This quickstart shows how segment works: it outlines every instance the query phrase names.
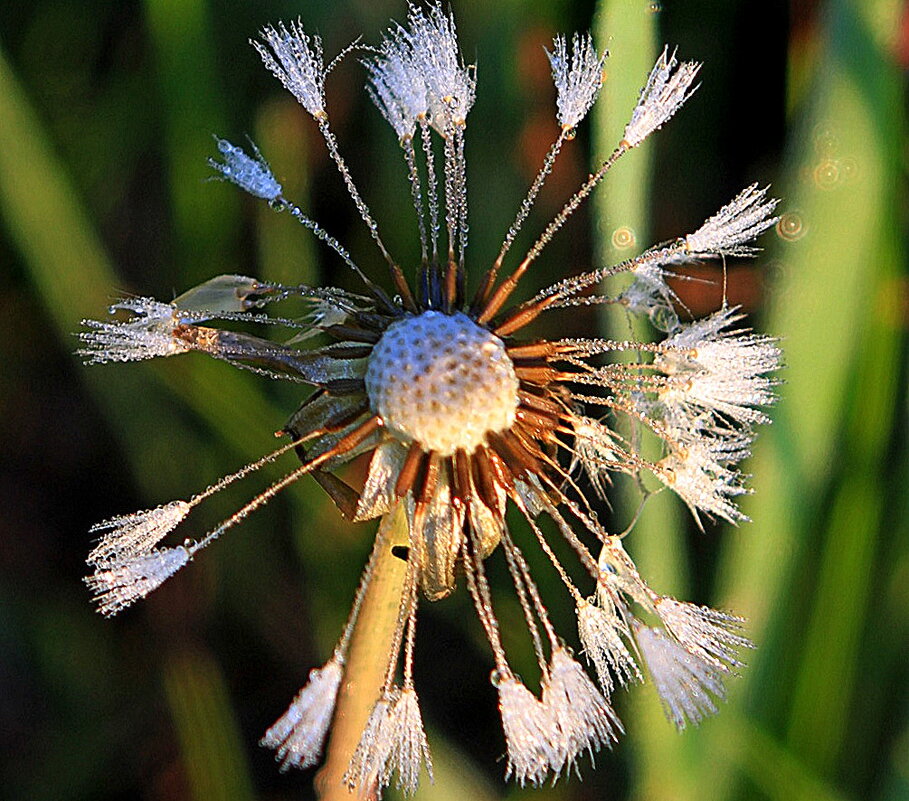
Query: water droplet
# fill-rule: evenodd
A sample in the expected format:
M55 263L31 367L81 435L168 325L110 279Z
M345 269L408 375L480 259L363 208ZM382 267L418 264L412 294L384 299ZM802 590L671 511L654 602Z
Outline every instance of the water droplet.
M857 177L859 173L859 169L857 161L849 156L840 160L839 164L840 176L844 183L852 183Z
M820 156L829 158L835 155L839 146L839 139L835 132L830 128L823 124L818 124L814 129L814 141L815 149Z
M815 167L813 175L814 182L817 187L821 189L828 190L834 188L840 180L840 167L838 162L833 160L828 159L821 162Z
M783 239L787 241L796 241L802 238L808 229L801 216L798 212L791 211L783 214L780 218L776 225L777 234Z
M648 3L648 11L651 13L660 13L662 10L662 3L654 1Z
M650 322L657 330L668 333L674 330L679 325L679 319L676 313L671 307L665 306L658 306L651 309L649 315Z
M636 243L636 236L633 230L626 226L622 226L614 231L611 238L613 247L619 250L625 250L633 247Z

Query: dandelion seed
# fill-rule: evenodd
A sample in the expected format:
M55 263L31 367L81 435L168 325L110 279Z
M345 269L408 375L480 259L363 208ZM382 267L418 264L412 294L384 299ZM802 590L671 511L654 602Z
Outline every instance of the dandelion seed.
M557 36L553 41L553 50L547 52L557 93L558 122L565 128L573 128L582 121L596 100L603 82L603 72L608 52L598 53L589 34L579 35L574 33L571 44L571 55L569 56L567 42L565 36Z
M413 688L405 687L396 699L389 724L392 746L386 770L389 775L397 773L396 787L406 795L413 795L417 790L421 769L424 765L431 782L433 777L431 757L423 725L417 696Z
M256 148L255 158L251 158L240 148L223 139L215 137L218 149L225 161L221 162L214 159L209 159L210 166L219 172L222 176L253 196L274 202L281 196L283 191L281 186L274 177L267 163Z
M385 40L380 57L363 62L368 71L372 86L371 95L374 102L400 139L412 138L415 134L418 121L429 113L428 88L404 33Z
M261 57L264 64L305 109L311 116L320 117L325 114L325 98L324 85L326 73L321 38L317 36L310 37L304 32L301 24L291 22L289 29L282 23L277 28L267 27L260 33L264 42L251 41Z
M635 660L622 638L631 639L631 634L626 623L617 615L585 601L577 608L579 636L588 660L594 665L600 684L608 695L612 693L616 684L621 685L644 681Z
M521 787L528 783L538 786L544 782L552 768L561 764L560 751L556 741L560 735L556 723L541 702L516 678L510 676L498 681L499 705L506 742L508 762L505 778L513 777Z
M390 782L390 772L388 765L394 748L393 727L393 711L400 690L394 690L386 693L374 706L348 768L344 775L344 782L352 790L364 791L376 785L380 793Z
M740 633L745 621L740 617L702 606L698 606L668 597L658 599L655 607L658 615L669 632L690 652L701 659L724 671L744 665L738 657L737 650L754 647L750 640Z
M691 96L697 88L692 85L702 65L696 62L683 62L679 65L674 52L670 55L667 46L657 61L640 96L638 103L624 132L624 139L632 146L636 146L667 122Z
M758 184L752 184L708 220L694 233L686 237L686 244L690 253L695 256L717 255L742 256L754 256L758 251L746 244L777 223L780 218L771 216L780 201L773 199L765 200L769 186L758 190Z
M150 298L132 298L119 301L110 307L111 314L121 310L133 314L130 319L120 322L100 322L86 319L82 323L91 330L79 333L79 337L84 346L76 352L84 358L86 364L96 364L137 361L183 353L191 348L179 340L174 333L178 321L176 308L173 304L163 303Z
M705 415L744 426L769 422L769 417L756 407L772 405L775 400L773 389L777 381L767 375L779 369L781 353L772 338L728 329L731 325L742 318L734 308L726 308L704 319L678 328L664 343L666 347L655 359L654 365L674 379L659 393L661 401L671 407L669 421L678 425L678 414L687 419L689 426L696 427L696 419Z
M576 758L584 751L592 754L605 744L611 744L623 730L620 722L606 699L596 687L580 665L564 648L557 648L552 654L550 675L543 688L542 702L550 719L557 722L561 734L557 744L557 759L551 766L557 775L564 769L572 767Z
M426 13L415 5L410 5L408 16L410 30L406 35L411 47L415 64L423 76L428 90L431 122L434 128L443 136L447 136L453 126L463 126L475 99L476 84L471 70L464 66L459 47L453 15L444 13L440 5L431 5Z
M106 617L112 616L152 592L188 563L190 555L187 549L182 547L161 549L129 558L99 564L94 574L85 579L86 583L92 591L99 610Z
M734 440L725 440L702 437L693 438L677 431L678 438L685 441L673 446L672 452L660 462L657 477L675 492L690 507L696 518L698 510L720 517L732 523L744 521L750 519L740 511L732 499L749 491L742 483L742 475L732 466L750 454L749 439L740 437Z
M309 675L309 681L299 692L283 715L264 735L259 744L276 750L276 759L282 763L282 771L290 767L305 768L315 765L321 756L327 733L333 714L338 691L343 675L343 664L337 654L320 669L313 669Z
M87 562L92 565L100 565L111 562L121 562L148 553L170 532L179 525L189 512L191 507L186 501L175 501L153 509L115 517L92 526L89 533L102 535L98 545L92 550L87 558Z
M407 521L406 578L388 651L384 683L343 778L350 788L379 795L393 781L408 795L432 765L412 673L418 598L437 601L454 592L463 575L493 655L507 761L506 776L533 786L577 768L578 757L612 743L622 728L606 697L618 685L640 681L645 664L671 720L679 727L713 713L724 690L721 679L739 665L737 649L748 646L738 618L657 595L641 576L616 535L598 518L594 493L604 494L613 474L653 474L693 510L734 522L746 519L735 502L747 489L739 468L773 399L780 352L772 339L733 328L741 316L727 307L701 321L680 320L669 281L679 263L706 256L752 255L751 240L772 225L775 202L751 186L691 235L649 249L614 266L579 271L515 305L512 297L551 241L617 162L670 118L693 92L698 65L663 52L647 81L621 142L568 200L512 269L506 259L562 149L567 147L600 92L604 59L589 35L557 36L549 54L560 129L473 297L468 296L468 218L466 120L476 96L476 70L463 62L453 16L435 2L425 8L409 5L406 25L394 25L364 60L370 95L399 140L420 240L421 257L409 276L389 252L330 125L325 106L326 67L320 38L306 33L301 22L266 27L255 46L263 62L313 118L354 207L387 265L390 293L359 267L343 244L287 199L263 156L216 138L220 159L209 162L220 176L292 217L335 252L362 283L360 292L267 283L232 275L213 278L167 304L141 297L114 304L128 319L85 323L80 352L88 362L131 361L194 351L267 378L293 381L312 388L281 429L286 444L187 500L105 521L91 530L102 538L89 557L96 570L87 580L102 614L112 615L148 594L195 556L291 485L311 474L350 519L384 518L335 656L316 671L263 739L284 767L312 767L320 757L350 656L346 651L392 520ZM567 307L617 302L667 332L662 341L529 338L526 328L539 317ZM542 677L539 699L513 674L501 635L484 562L502 546ZM302 460L202 536L174 549L158 547L197 504L293 450ZM579 635L602 691L559 638L523 551L534 547L550 561L577 609ZM364 485L351 486L333 471L361 454L370 458ZM233 322L289 328L281 341L227 329ZM295 298L307 305L304 317L267 315L265 307ZM633 283L620 297L598 294L605 277L629 274ZM519 543L507 524L509 504L528 520L531 537ZM648 629L633 615L638 606L663 623ZM639 428L649 429L662 449L643 449ZM572 551L584 571L579 579L561 562ZM316 334L330 342L311 345Z
M697 725L706 717L718 713L714 698L725 700L725 690L722 680L722 673L713 663L694 654L659 629L638 625L635 629L635 636L653 682L662 702L667 717L680 731L689 723Z

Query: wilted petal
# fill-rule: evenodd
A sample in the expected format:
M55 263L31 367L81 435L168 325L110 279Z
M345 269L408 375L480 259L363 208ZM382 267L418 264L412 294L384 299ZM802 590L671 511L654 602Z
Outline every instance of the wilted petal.
M379 445L372 456L366 481L357 508L354 520L358 521L371 519L387 512L395 500L395 485L408 450L397 440L390 440Z

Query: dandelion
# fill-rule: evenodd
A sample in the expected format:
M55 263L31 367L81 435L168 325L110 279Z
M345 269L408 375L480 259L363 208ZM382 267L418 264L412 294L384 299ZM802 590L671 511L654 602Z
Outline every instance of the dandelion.
M255 45L265 65L311 115L355 207L388 269L387 280L367 275L340 241L287 198L264 157L216 138L220 159L209 162L218 177L286 212L330 249L361 281L360 292L263 282L243 276L217 276L168 303L143 298L122 300L110 309L128 318L86 323L81 352L88 363L140 360L195 351L267 377L313 388L282 428L285 444L188 498L106 521L91 529L102 538L88 558L95 572L88 580L102 614L113 615L159 586L208 546L303 476L313 475L347 517L357 521L384 518L346 625L330 660L315 671L262 741L285 767L309 767L319 760L350 668L351 641L394 520L406 527L406 545L392 550L406 565L382 682L343 778L349 788L379 793L394 780L404 793L415 792L421 772L433 773L413 672L418 601L443 599L465 583L492 652L508 777L535 785L576 769L580 757L611 745L623 730L609 698L616 688L642 681L645 666L672 722L680 727L713 713L742 648L750 647L738 617L664 597L650 588L615 535L598 520L590 490L603 495L613 474L655 478L698 513L735 522L745 519L735 500L747 490L740 466L772 401L780 351L771 339L734 327L742 316L727 307L703 320L681 321L668 280L679 262L755 254L749 242L774 223L775 201L751 186L690 235L645 251L624 263L573 274L515 305L521 282L558 231L619 160L672 117L693 93L698 66L662 51L621 140L503 278L509 252L554 164L600 93L604 58L588 34L556 37L549 58L557 99L553 142L494 259L468 291L466 129L476 90L476 73L461 56L454 18L435 3L424 10L410 5L405 25L393 25L363 60L369 92L400 143L422 250L411 280L389 251L340 151L325 102L328 73L320 38L306 34L301 21L266 28ZM656 322L666 336L655 342L594 338L532 339L526 328L544 313L594 303L617 303ZM518 679L502 641L484 562L500 552L512 579L539 668L539 695ZM244 479L293 450L302 460L222 522L173 548L160 543L191 525L193 509L229 484ZM549 558L577 609L579 637L599 687L556 631L524 554L534 548ZM370 459L363 487L349 486L333 470L364 453ZM236 321L287 328L292 334L285 342L229 330ZM307 304L303 318L268 315L265 308L293 299ZM632 285L618 297L600 294L602 278L631 275ZM529 536L519 541L505 522L509 506L525 518ZM582 571L565 569L553 539L564 539ZM630 428L649 431L659 451L643 447Z

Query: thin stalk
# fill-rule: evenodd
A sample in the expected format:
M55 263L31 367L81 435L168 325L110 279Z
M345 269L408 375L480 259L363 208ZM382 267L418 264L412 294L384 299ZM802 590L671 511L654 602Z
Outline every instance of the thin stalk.
M377 535L381 542L376 556L373 572L352 637L345 667L344 680L340 689L325 764L317 776L316 787L320 801L349 801L353 798L372 800L376 798L375 793L365 794L348 788L342 781L372 709L380 694L387 670L407 576L407 562L392 553L393 547L409 545L409 530L403 507L400 503L383 518Z

